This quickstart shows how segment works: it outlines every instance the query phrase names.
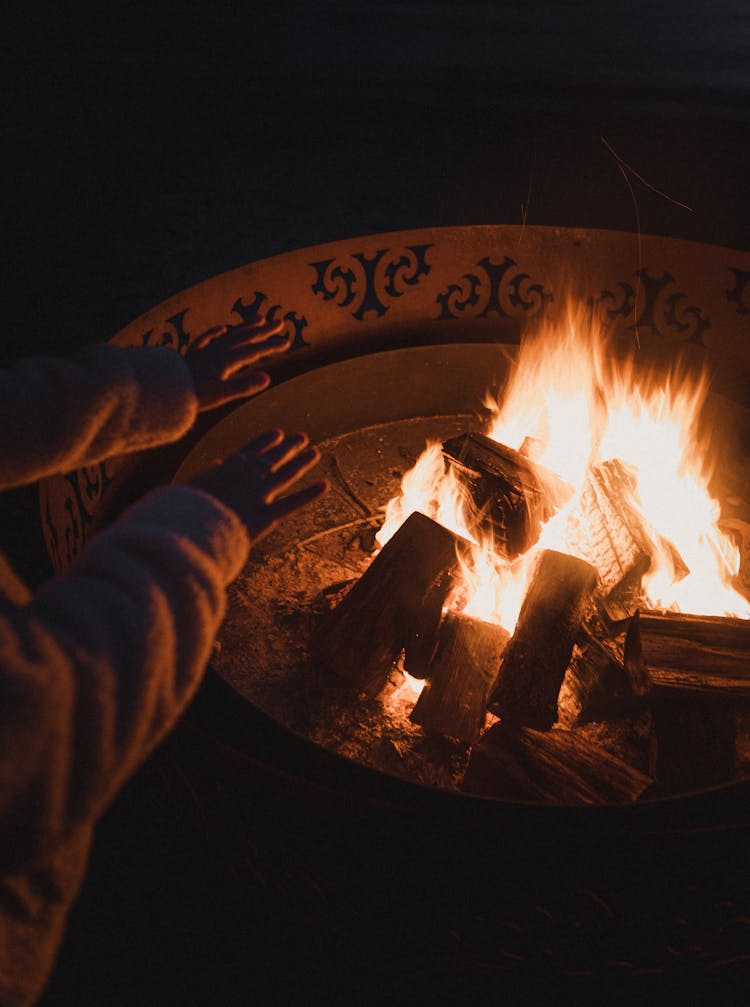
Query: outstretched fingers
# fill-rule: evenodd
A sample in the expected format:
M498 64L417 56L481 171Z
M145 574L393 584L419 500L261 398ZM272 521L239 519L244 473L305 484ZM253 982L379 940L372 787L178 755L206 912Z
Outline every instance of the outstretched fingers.
M191 349L203 349L220 338L228 349L236 349L248 344L256 344L283 333L287 322L283 319L268 321L264 315L257 315L235 325L224 324L212 327L195 338L191 344Z
M290 460L309 444L309 439L306 433L293 433L285 436L280 442L263 452L263 464L268 467L269 472L277 472L285 463Z
M287 435L278 427L262 434L218 466L213 466L193 480L195 485L214 494L217 498L235 510L243 522L252 540L257 540L288 515L304 507L324 494L329 488L327 480L321 480L289 493L297 481L319 462L321 456L318 448L309 445L307 434L299 433Z
M228 402L234 399L248 397L261 392L271 384L271 378L265 371L250 371L236 376L224 381L223 386L224 401Z
M260 455L284 441L285 437L284 431L279 428L272 428L244 446L241 451L237 452L234 457L244 464L251 463Z
M227 360L222 375L225 380L242 368L251 366L266 356L282 352L290 346L290 335L283 333L278 333L258 341L233 343L227 349Z
M229 328L229 337L233 346L239 346L247 344L257 343L269 337L282 333L286 327L286 320L282 318L269 322L263 315L258 317Z
M275 500L268 505L269 516L274 523L303 508L325 494L329 488L329 482L324 479L301 490Z
M296 453L269 474L266 483L264 498L267 503L273 503L287 490L319 462L321 456L319 450L315 447L310 447Z

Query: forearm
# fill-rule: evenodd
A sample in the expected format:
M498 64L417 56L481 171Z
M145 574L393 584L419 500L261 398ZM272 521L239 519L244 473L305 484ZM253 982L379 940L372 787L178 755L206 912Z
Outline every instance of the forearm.
M197 401L190 372L177 353L167 348L124 348L103 344L91 347L71 359L37 358L23 361L8 370L0 371L0 489L16 486L129 451L138 450L175 440L190 429L197 411Z
M67 575L42 587L33 603L0 624L1 657L0 696L0 870L7 870L37 855L82 821L95 819L122 783L174 724L199 683L225 609L225 586L236 576L247 555L248 539L235 514L208 495L187 487L171 487L149 495L114 526L94 540Z

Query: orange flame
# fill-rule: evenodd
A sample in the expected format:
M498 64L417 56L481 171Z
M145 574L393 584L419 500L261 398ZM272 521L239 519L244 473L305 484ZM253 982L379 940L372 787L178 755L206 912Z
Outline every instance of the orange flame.
M739 569L739 549L718 529L719 505L708 492L707 455L697 436L697 423L709 389L705 374L693 379L677 370L665 377L637 372L637 361L616 356L604 331L591 311L571 306L562 325L545 324L534 339L525 340L501 401L485 401L493 416L486 433L493 439L519 451L525 440L534 445L534 459L574 487L575 497L544 526L536 548L553 548L578 554L569 534L568 522L591 466L615 458L635 471L634 503L641 511L645 528L652 530L652 565L643 584L651 606L701 614L750 617L750 604L730 586ZM463 581L451 603L474 616L502 624L512 633L524 591L525 577L534 549L512 564L495 553L492 542L479 534L470 499L451 469L445 467L439 444L430 444L403 480L400 495L390 501L378 540L382 546L412 511L419 510L474 544L471 557L463 566ZM676 582L672 557L663 546L664 539L675 547L690 573Z

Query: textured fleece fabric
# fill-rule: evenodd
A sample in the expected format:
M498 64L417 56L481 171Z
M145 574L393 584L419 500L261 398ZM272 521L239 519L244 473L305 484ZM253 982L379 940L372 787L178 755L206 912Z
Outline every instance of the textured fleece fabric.
M250 543L237 515L208 494L186 485L157 489L128 510L116 524L94 537L68 571L31 592L0 555L0 1006L13 1007L34 1003L44 988L61 941L67 915L82 883L96 821L123 783L172 727L199 684L225 608L225 589L244 564ZM121 348L104 345L89 349L72 360L36 359L0 373L0 490L112 456L177 439L193 424L197 405L189 370L176 352L162 348Z

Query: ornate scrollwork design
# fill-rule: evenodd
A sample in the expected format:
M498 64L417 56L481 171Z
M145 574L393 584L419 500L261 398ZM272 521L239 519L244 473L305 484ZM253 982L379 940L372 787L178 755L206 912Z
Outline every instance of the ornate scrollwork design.
M79 504L72 486L66 478L59 476L47 480L41 487L41 506L43 517L43 530L49 556L55 571L60 572L67 568L80 551L82 543L82 524Z
M316 278L312 286L313 293L327 301L333 300L341 308L354 307L351 313L356 320L363 321L367 312L374 312L379 319L389 310L388 301L401 297L430 273L431 267L427 260L427 253L432 244L419 245L407 246L400 250L381 249L369 256L362 252L352 253L347 262L332 258L308 264L315 270Z
M42 486L41 506L43 517L43 529L49 555L56 571L64 570L81 551L94 523L94 516L105 492L112 481L112 461L106 461L97 465L84 467L62 476L48 479ZM288 352L308 346L302 334L308 325L306 318L291 310L282 314L281 304L269 304L268 295L256 291L253 301L247 304L239 297L231 309L244 321L263 313L270 322L275 322L281 317L291 328L292 341ZM183 355L195 336L186 329L186 318L189 308L184 308L168 318L161 329L150 329L140 336L140 345L168 347Z
M726 292L728 302L736 304L736 314L743 315L750 315L750 271L732 267L729 268L734 277L734 286Z
M298 315L295 311L288 311L284 313L281 305L271 303L270 306L266 306L270 299L266 294L255 290L253 302L246 304L241 297L237 299L232 307L232 311L239 315L243 321L247 321L260 314L264 314L268 322L273 324L281 318L287 323L287 330L292 339L289 349L285 352L290 352L301 349L310 345L303 337L304 330L308 325L306 317Z
M155 336L153 328L142 335L141 339L143 346L150 345L166 346L176 349L179 353L183 354L190 343L192 338L184 328L185 317L189 309L185 308L166 320L166 327Z
M632 318L631 324L626 327L626 331L635 332L647 328L662 336L683 335L683 341L704 347L703 334L710 326L710 322L696 305L687 305L688 295L675 289L677 280L667 270L660 276L651 276L646 267L635 272L636 284L621 280L616 284L617 292L606 290L601 292L599 300L610 320Z
M94 515L107 488L113 480L108 467L112 462L105 461L95 465L84 467L59 477L53 483L50 479L45 486L42 501L44 531L49 553L55 570L60 571L68 567L80 552L92 529ZM57 498L54 509L59 524L53 520L52 496Z
M102 498L112 481L112 460L106 460L98 464L83 467L75 472L75 477L79 496L86 515L85 527L89 524L98 508Z
M493 313L502 318L532 317L544 311L547 304L554 300L552 295L540 282L532 282L529 273L517 271L518 262L506 255L501 263L493 262L489 256L485 256L476 264L475 271L464 273L458 282L449 284L436 298L440 311L437 320L446 320L464 317L486 318Z
M274 323L281 317L290 327L291 344L287 352L303 348L310 345L303 337L304 330L307 326L307 319L293 311L280 314L283 310L280 304L271 304L266 306L269 299L266 294L256 291L252 302L246 305L241 297L236 300L231 310L239 315L244 322L263 312L269 322ZM155 334L154 328L141 335L141 345L154 345L171 347L183 356L194 337L186 329L184 320L190 308L185 308L166 320L165 326L160 333Z

